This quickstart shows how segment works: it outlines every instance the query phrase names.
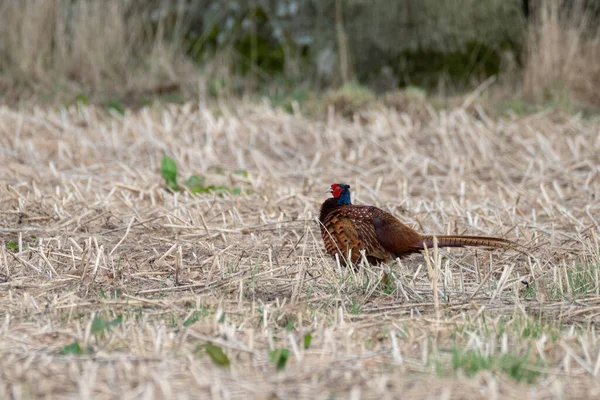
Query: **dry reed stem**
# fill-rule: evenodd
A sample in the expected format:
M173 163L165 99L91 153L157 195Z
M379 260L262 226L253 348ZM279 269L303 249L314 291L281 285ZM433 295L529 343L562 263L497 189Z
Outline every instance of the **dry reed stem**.
M25 99L35 93L41 98L56 99L71 102L76 97L81 97L84 102L88 95L95 101L110 101L110 94L122 98L126 102L142 97L188 89L187 82L191 76L196 76L192 62L187 60L179 44L167 38L165 26L165 17L152 19L158 15L172 15L169 21L180 27L184 17L180 8L162 2L154 15L133 3L118 1L94 2L65 2L61 0L29 1L0 1L0 54L0 68L3 72L0 84L8 104L18 99ZM154 36L147 31L151 27L156 30ZM63 126L63 129L77 129L72 126Z
M584 2L573 2L566 0L536 0L531 2L533 12L527 42L526 60L523 73L523 92L539 101L549 101L558 103L575 102L597 109L600 104L597 89L600 82L600 33L597 13Z

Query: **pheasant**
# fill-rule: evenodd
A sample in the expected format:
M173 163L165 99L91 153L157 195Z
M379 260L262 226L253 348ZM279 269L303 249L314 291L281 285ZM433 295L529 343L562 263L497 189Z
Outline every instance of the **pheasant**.
M376 264L403 257L419 252L426 246L430 248L434 246L432 235L423 235L402 223L390 213L373 206L352 205L350 195L350 185L333 183L331 187L332 198L327 199L322 205L319 218L322 237L327 251L333 257L338 253L343 261L349 254L349 261L355 265L361 257L360 251L364 250L367 261L372 264ZM501 248L505 249L514 248L515 244L508 240L494 237L455 235L436 235L439 247L458 247L471 246Z

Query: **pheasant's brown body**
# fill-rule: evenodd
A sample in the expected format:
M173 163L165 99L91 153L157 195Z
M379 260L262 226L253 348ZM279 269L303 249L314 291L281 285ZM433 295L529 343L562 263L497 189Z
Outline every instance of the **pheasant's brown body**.
M403 224L391 214L373 206L363 206L340 203L339 196L326 200L322 205L320 215L321 234L327 251L332 256L339 254L341 260L345 260L348 255L353 264L359 262L363 249L367 260L371 263L385 262L400 257L404 257L423 250L424 246L433 247L433 236L422 235L411 228ZM493 237L436 235L439 247L452 247L475 246L502 248L513 248L513 243L507 240ZM346 199L349 204L349 188ZM331 188L338 187L341 185L333 184Z

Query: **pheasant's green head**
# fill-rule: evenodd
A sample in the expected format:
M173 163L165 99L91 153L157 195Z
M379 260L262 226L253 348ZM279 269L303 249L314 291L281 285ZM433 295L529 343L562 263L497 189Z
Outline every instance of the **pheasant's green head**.
M350 190L350 186L346 184L339 183L333 183L331 186L331 192L333 196L337 201L338 205L347 205L351 204Z

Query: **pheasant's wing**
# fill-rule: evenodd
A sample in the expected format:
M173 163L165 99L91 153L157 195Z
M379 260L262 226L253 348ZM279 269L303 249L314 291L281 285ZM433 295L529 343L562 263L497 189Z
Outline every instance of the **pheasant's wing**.
M421 235L411 228L403 224L396 218L392 215L380 209L373 208L373 221L377 239L382 248L396 257L401 257L421 250L418 245Z
M348 254L348 251L351 250L351 262L356 263L360 256L360 252L364 247L364 243L360 238L352 219L342 213L338 212L329 216L325 222L323 227L324 231L322 236L324 241L327 252L331 255L338 253L345 258Z
M390 254L380 245L374 223L373 222L373 214L370 207L364 206L353 206L355 207L343 209L344 214L351 222L357 233L357 237L356 248L360 250L365 250L365 254L369 259L380 260L386 260L390 259ZM353 250L353 253L356 253L356 258L358 259L360 255L357 251Z

